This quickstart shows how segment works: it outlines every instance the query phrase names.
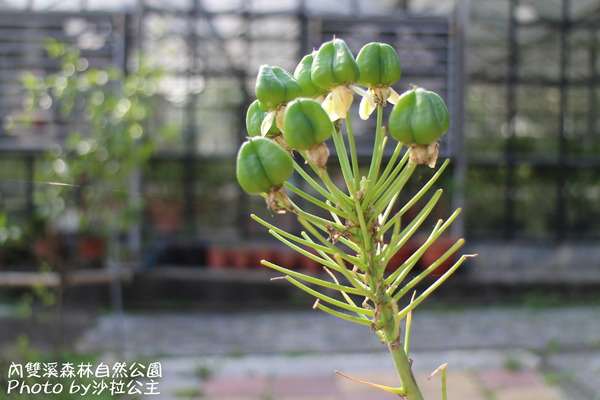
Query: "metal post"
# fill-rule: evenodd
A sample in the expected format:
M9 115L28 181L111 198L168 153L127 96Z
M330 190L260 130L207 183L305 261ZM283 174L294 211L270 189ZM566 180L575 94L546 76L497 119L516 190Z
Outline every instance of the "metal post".
M570 4L570 0L563 0L561 14L560 61L560 103L558 139L557 191L555 236L558 241L563 240L566 236L567 223L566 222L566 209L565 188L567 173L566 157L567 153L566 129L568 106L568 86L569 56L570 52L569 35L571 29L569 13Z
M190 88L188 94L189 98L185 110L185 122L184 141L186 150L183 159L184 168L183 175L183 183L184 189L183 193L185 202L184 210L185 220L185 229L187 233L194 235L196 231L196 221L194 216L195 194L194 188L196 175L195 173L197 144L196 131L196 121L197 95L192 89L194 79L197 72L197 50L198 40L195 33L195 28L200 12L201 7L200 0L192 0L193 5L192 9L188 15L188 26L187 43L189 48L190 64L187 74L188 81Z
M507 93L506 104L507 110L508 134L505 150L506 173L505 188L505 196L504 213L505 217L504 234L504 239L508 240L513 238L515 233L515 206L514 202L515 194L515 173L516 167L515 162L516 140L515 120L517 112L516 109L516 92L518 69L518 57L517 24L515 14L518 4L518 0L510 0L509 20L508 29L508 57L507 82Z
M593 143L596 138L597 133L596 130L596 111L598 108L598 98L596 90L597 90L599 78L598 73L598 65L599 67L598 58L599 54L598 47L598 43L597 39L599 30L595 27L590 27L589 30L590 35L588 40L589 62L590 83L588 86L589 91L588 96L587 125L588 138L584 139L587 143Z
M451 39L454 45L450 47L449 55L450 65L455 73L449 74L449 78L452 97L453 111L453 123L454 127L452 131L454 138L452 139L453 145L450 150L451 156L454 160L453 173L453 178L455 181L455 188L452 192L452 209L463 208L465 201L465 195L467 164L467 158L464 128L464 114L465 80L464 59L468 20L469 0L460 0L455 11L455 23L451 25L452 32ZM456 237L462 237L465 233L465 227L464 216L461 216L451 228L452 235Z

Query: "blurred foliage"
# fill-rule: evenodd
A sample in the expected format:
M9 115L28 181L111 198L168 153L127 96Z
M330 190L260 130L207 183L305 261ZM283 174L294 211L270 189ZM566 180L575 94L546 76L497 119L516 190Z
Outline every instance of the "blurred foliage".
M136 170L146 167L149 159L157 150L157 143L176 133L167 126L147 126L152 113L152 100L157 92L157 86L164 74L160 69L153 67L144 55L138 55L135 70L125 73L121 68L109 67L104 69L90 68L88 60L76 48L57 41L48 41L47 46L48 55L61 63L58 72L42 77L28 73L23 76L23 83L26 90L25 109L33 116L36 109L52 110L59 117L58 122L69 128L64 142L52 148L36 170L36 180L49 183L35 190L34 202L40 215L45 218L55 219L72 205L74 216L71 222L76 221L80 230L106 234L107 229L117 226L122 228L138 217L142 204L140 199L129 191L131 177Z

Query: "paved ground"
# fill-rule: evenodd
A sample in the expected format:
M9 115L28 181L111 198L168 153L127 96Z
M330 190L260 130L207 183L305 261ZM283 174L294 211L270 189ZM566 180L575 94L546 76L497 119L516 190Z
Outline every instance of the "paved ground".
M161 395L151 398L163 400L183 399L228 400L274 399L279 400L317 400L392 399L397 397L347 380L333 372L338 369L358 379L397 386L385 349L366 328L314 311L267 311L228 313L188 312L127 313L123 316L105 315L99 319L96 326L85 333L76 345L81 350L103 352L107 357L158 360L162 363ZM555 400L599 400L600 386L600 307L539 308L470 307L457 310L423 310L414 314L412 355L415 374L422 384L426 399L440 399L439 376L428 379L429 374L443 363L448 363L448 399L465 400Z

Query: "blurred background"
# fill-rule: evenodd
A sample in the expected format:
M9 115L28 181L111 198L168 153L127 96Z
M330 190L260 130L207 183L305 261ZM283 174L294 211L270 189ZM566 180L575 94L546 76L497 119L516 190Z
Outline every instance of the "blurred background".
M236 183L234 159L245 136L245 110L254 99L254 80L260 64L279 65L292 73L300 58L334 36L344 39L355 54L369 41L389 42L399 53L404 75L395 88L400 93L414 84L441 94L451 111L451 128L442 141L441 156L453 159L440 185L446 191L435 216L445 218L455 207L463 207L462 217L453 225L451 237L466 237L468 250L479 253L441 289L438 299L465 306L507 301L561 304L567 299L596 300L600 281L600 98L600 4L593 0L488 0L484 1L384 0L53 0L0 0L0 303L7 322L16 313L34 314L38 308L87 310L59 320L58 336L39 335L39 342L71 342L105 310L190 308L237 310L249 305L276 308L310 304L312 300L283 284L269 281L271 274L258 264L263 257L294 268L319 269L283 248L247 216L254 212L294 232L301 229L291 215L272 217L260 196L247 196ZM368 160L374 124L356 120L360 160ZM15 328L1 332L7 344L27 329L33 339L39 330L14 319ZM429 179L430 171L418 171L415 186Z

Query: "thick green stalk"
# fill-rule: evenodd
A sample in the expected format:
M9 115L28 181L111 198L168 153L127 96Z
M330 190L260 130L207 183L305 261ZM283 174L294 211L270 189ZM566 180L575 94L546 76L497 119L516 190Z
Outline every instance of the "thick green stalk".
M386 331L384 332L389 351L399 377L400 377L405 394L404 396L406 400L424 400L423 396L420 390L413 374L410 361L404 349L397 336L396 337L392 336L393 332Z
M373 250L378 248L378 235L372 233L364 235L364 241L361 246L369 258L365 278L373 294L375 310L376 310L373 322L375 329L381 329L384 338L402 384L401 390L406 400L424 400L411 369L411 363L400 339L400 327L402 318L398 317L398 304L387 291L384 276L385 262L382 263L378 256ZM356 206L358 216L363 216L361 223L365 219L360 205L357 201ZM374 211L367 220L377 220L379 212ZM412 173L413 168L409 168L402 173L407 179ZM404 185L400 184L399 189Z
M443 368L441 374L441 382L442 388L441 386L442 394L442 400L447 400L447 388L446 383L447 377L446 372L446 368Z
M371 244L372 242L372 234L367 224L367 220L364 215L361 208L360 201L355 196L355 210L358 217L359 225L361 231L362 239L362 247L363 255L370 254L373 248Z

